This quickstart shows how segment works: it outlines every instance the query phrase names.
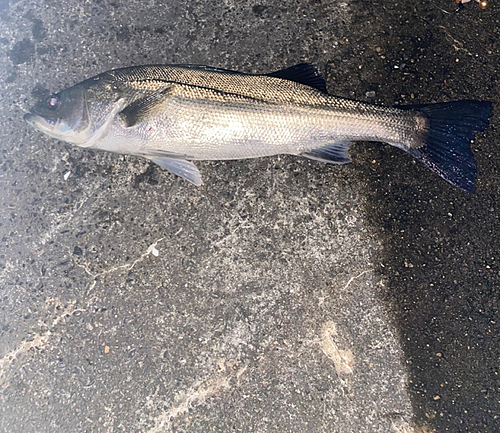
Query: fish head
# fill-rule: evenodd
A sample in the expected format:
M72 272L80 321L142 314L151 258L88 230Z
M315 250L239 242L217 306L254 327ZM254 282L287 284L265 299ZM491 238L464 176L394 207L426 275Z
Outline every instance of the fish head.
M91 131L86 91L83 85L77 85L60 92L52 94L44 99L39 100L37 104L32 108L30 112L24 115L24 120L38 130L50 136L66 142L77 144L82 143L89 139Z
M121 87L113 75L109 73L105 73L87 80L78 84L42 99L24 117L25 121L41 132L60 140L82 147L98 147L98 140L107 129L114 121L119 112L124 108L129 100L126 95L133 97L133 92L128 92Z

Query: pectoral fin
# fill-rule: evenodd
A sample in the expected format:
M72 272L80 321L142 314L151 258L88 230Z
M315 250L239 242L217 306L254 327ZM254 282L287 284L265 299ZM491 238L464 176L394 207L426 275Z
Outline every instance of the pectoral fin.
M152 93L135 101L122 110L119 115L124 120L127 127L131 127L144 121L155 115L157 113L163 110L165 101L172 96L174 86L172 84L168 84L164 89Z
M191 162L185 159L172 157L160 156L145 156L149 159L158 165L172 173L181 177L192 183L197 186L201 186L203 182L202 183L201 175L196 166Z

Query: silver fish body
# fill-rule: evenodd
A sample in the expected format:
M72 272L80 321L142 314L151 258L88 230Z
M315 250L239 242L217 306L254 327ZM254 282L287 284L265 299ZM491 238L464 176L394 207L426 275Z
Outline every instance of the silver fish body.
M469 147L474 131L485 129L491 111L491 103L478 101L462 101L416 107L390 108L331 96L326 93L324 81L313 66L302 64L266 75L252 75L206 67L182 66L142 66L113 70L89 79L39 102L25 118L29 123L49 135L80 146L145 157L197 185L202 183L200 174L191 160L221 160L251 158L283 154L299 155L331 163L347 163L349 143L357 141L376 141L389 143L410 153L450 182L469 191L474 186L475 166ZM457 128L451 111L465 117L466 128ZM451 155L441 156L448 146Z

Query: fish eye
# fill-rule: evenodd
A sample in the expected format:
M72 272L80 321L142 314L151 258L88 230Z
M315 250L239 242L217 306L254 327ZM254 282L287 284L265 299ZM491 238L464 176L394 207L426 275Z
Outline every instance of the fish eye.
M52 95L48 97L46 103L49 108L53 110L57 109L60 103L60 100L58 96L56 95Z

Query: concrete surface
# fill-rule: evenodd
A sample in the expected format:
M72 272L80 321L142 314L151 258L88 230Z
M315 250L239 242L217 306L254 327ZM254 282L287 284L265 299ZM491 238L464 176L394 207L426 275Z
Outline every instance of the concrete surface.
M148 63L198 63L250 72L267 72L304 61L320 65L331 93L391 105L468 98L498 100L499 16L497 4L482 12L472 1L458 14L446 14L437 7L453 10L454 1L391 2L293 1L282 2L226 1L159 2L159 1L0 1L1 104L0 155L0 432L206 432L210 431L277 432L490 432L500 430L499 321L500 239L498 109L489 128L473 145L480 170L477 194L469 195L458 191L388 145L366 144L353 149L353 165L334 168L301 158L281 157L245 161L198 163L206 184L199 189L143 160L72 148L35 132L22 122L22 115L46 89L58 90L111 68Z

